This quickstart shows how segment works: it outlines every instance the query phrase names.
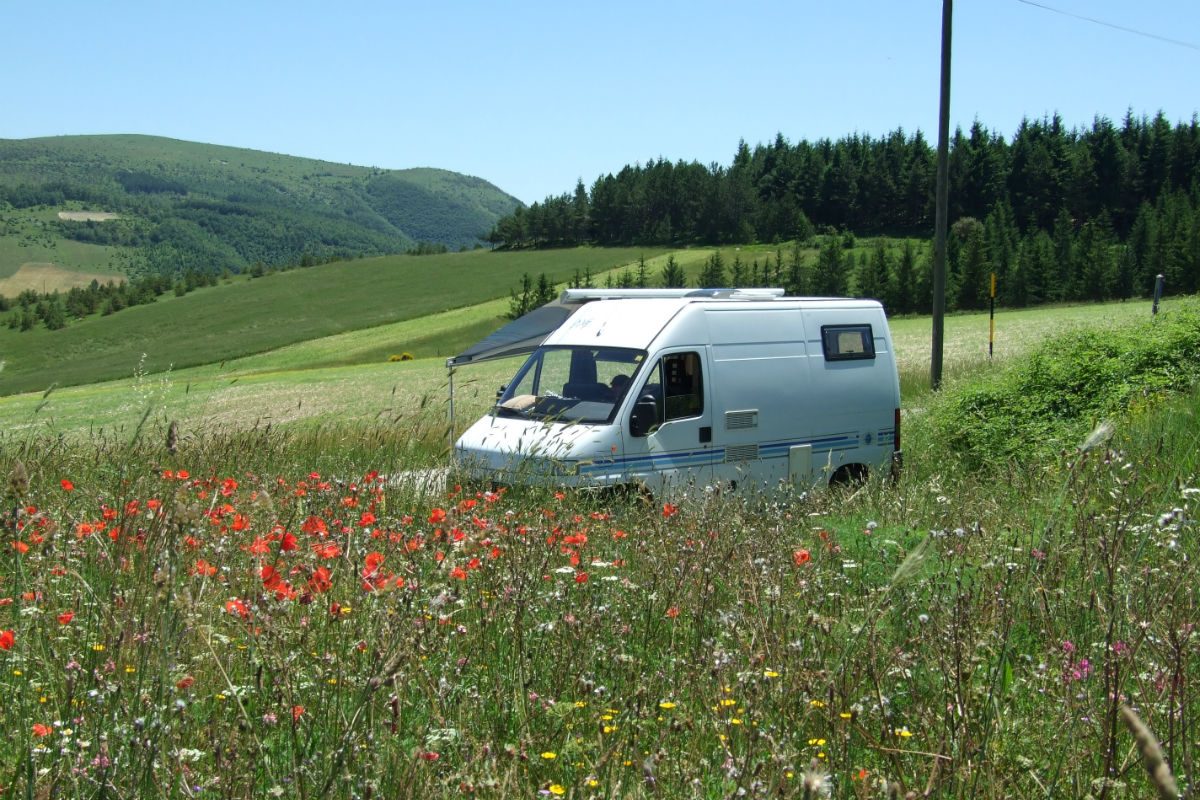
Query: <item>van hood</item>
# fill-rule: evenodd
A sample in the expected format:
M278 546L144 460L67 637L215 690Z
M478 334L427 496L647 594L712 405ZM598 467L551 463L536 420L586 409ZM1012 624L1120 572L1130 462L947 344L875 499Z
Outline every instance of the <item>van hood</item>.
M454 460L473 477L505 483L540 483L578 474L580 462L595 463L598 458L611 459L619 437L613 425L570 424L536 421L488 414L462 434L455 446Z

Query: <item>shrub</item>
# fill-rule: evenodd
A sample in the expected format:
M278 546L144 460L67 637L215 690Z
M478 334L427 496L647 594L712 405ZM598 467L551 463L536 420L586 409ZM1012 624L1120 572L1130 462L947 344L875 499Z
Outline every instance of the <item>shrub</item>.
M1043 457L1079 443L1101 419L1123 414L1135 399L1184 390L1200 379L1200 311L1192 304L1143 324L1120 330L1092 329L1073 331L1049 340L1006 371L947 390L930 408L929 431L952 453L961 457L968 468L980 468L989 463L1005 467L1011 459Z
M409 352L405 351L400 354L393 354L389 356L388 361L391 362L401 362L414 360L414 356Z

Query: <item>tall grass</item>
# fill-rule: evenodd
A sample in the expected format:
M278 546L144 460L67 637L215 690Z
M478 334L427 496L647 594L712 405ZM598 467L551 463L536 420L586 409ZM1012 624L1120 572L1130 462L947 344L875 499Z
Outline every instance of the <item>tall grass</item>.
M319 797L550 796L601 797L785 797L826 790L847 797L883 797L893 790L961 797L1153 795L1130 736L1118 723L1125 702L1161 737L1163 757L1185 788L1194 776L1197 667L1197 392L1132 416L1102 445L1030 465L1003 484L979 474L948 470L941 450L911 450L903 483L799 498L736 497L697 491L666 505L536 492L474 494L391 479L412 461L413 428L331 425L299 432L266 429L197 435L173 445L150 433L89 441L11 436L0 440L0 466L8 476L0 586L1 687L0 719L11 734L0 745L0 782L8 796Z

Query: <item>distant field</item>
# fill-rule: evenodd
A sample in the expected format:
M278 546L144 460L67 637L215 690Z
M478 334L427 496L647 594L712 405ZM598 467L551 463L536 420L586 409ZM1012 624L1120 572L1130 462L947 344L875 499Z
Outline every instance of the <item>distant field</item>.
M52 263L27 263L20 266L15 273L0 280L0 295L11 298L26 290L31 290L41 293L57 291L63 292L72 288L88 286L94 279L102 284L109 282L120 283L125 279L121 276L110 273L94 273L69 269Z
M461 331L499 327L504 301L494 302L296 344L229 362L88 386L56 390L44 400L39 393L0 398L0 426L12 432L39 430L76 436L98 428L132 432L147 412L148 429L160 432L168 420L178 420L185 430L244 428L268 424L305 425L355 424L380 420L418 425L430 443L444 441L447 416L447 376L443 357L388 364L378 342L394 342L397 350L423 336L461 338ZM997 316L996 364L1020 354L1045 338L1077 325L1124 325L1149 314L1148 303L1111 303L1002 313ZM931 321L928 317L899 319L891 325L901 373L903 401L908 410L922 406L928 393ZM945 375L948 383L969 372L987 368L987 314L955 315L946 319ZM458 429L488 409L498 387L508 379L520 361L511 359L460 369L455 376ZM372 363L346 364L369 356Z
M36 237L10 235L0 237L0 279L12 277L26 264L52 264L63 270L105 275L111 278L125 277L117 270L120 248L63 240L50 243ZM10 296L7 290L0 286L0 294ZM48 290L53 291L57 287L48 283Z
M131 375L140 362L148 373L215 363L352 330L365 329L506 297L524 273L545 274L564 283L577 271L597 274L633 264L641 254L651 261L661 250L583 248L574 250L506 253L484 251L428 256L391 256L301 269L199 290L182 297L164 296L153 304L131 308L110 316L94 316L55 332L40 328L20 333L0 327L0 353L7 364L0 376L0 395L109 380ZM438 346L417 330L412 342L375 339L376 348L363 358L372 361L414 345L430 356Z

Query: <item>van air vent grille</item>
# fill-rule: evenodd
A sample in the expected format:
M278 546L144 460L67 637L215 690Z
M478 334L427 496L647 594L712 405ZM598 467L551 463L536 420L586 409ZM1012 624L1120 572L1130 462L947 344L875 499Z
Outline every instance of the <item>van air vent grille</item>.
M726 430L741 430L754 428L758 428L758 410L742 410L725 412Z
M728 446L725 451L725 463L757 460L759 457L759 448L757 443L745 444Z

